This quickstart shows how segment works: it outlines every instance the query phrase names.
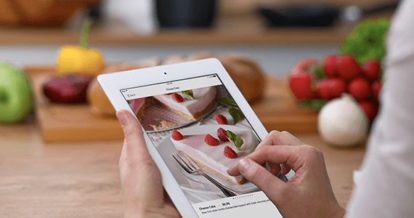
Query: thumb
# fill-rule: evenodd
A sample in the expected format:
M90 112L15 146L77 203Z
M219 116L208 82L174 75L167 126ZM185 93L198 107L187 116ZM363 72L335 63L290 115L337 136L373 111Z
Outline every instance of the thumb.
M272 199L272 201L279 199L281 195L283 189L287 188L287 184L282 181L267 170L263 167L257 163L247 158L246 158L239 161L238 167L240 172L242 176L254 184L268 195L268 197Z
M124 148L128 156L138 159L148 159L149 155L147 150L146 145L141 127L134 115L128 111L124 110L116 113L117 117L122 127L124 134L125 139Z

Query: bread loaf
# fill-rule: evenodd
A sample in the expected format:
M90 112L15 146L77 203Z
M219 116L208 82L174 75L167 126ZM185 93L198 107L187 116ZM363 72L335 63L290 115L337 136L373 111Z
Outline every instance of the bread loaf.
M219 59L234 81L248 102L251 103L261 98L263 95L265 87L265 79L264 74L261 69L256 62L251 59L244 57L240 55L224 55L219 57Z

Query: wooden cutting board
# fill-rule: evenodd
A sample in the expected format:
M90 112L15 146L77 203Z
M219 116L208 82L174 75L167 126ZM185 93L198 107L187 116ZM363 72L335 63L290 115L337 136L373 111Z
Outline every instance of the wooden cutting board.
M277 79L277 78L269 76L267 79L264 97L257 102L254 102L251 106L268 131L275 130L282 131L286 131L297 134L304 133L317 133L317 122L318 112L309 109L299 108L295 99L290 91L286 80Z
M121 139L123 135L117 120L113 117L101 117L93 115L86 104L76 105L54 104L49 102L44 96L41 90L43 82L55 72L49 67L28 67L24 70L31 75L35 95L36 103L35 110L38 123L40 127L42 136L45 142L59 142L80 141L103 140ZM268 130L283 130L295 133L315 133L317 130L317 113L313 111L298 108L294 99L289 92L286 82L269 76L267 80L264 98L252 104L253 109Z

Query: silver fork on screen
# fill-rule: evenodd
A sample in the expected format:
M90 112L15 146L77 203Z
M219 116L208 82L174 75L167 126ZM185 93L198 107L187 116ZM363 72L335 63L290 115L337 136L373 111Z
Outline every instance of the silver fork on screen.
M194 175L200 175L204 177L212 183L218 188L222 191L223 194L228 197L234 196L238 195L237 194L226 187L215 179L210 176L203 171L192 159L185 154L181 152L178 152L172 155L173 157L181 167L183 169L188 173Z

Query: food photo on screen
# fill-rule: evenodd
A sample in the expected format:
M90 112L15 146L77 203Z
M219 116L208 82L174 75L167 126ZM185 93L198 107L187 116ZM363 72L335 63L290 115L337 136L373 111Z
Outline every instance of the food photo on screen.
M128 103L142 125L144 129L189 200L193 203L197 203L259 191L256 186L248 182L241 177L234 177L227 174L227 169L235 164L242 158L254 151L259 142L257 135L234 100L223 85L218 85L207 87L199 88L128 100Z

